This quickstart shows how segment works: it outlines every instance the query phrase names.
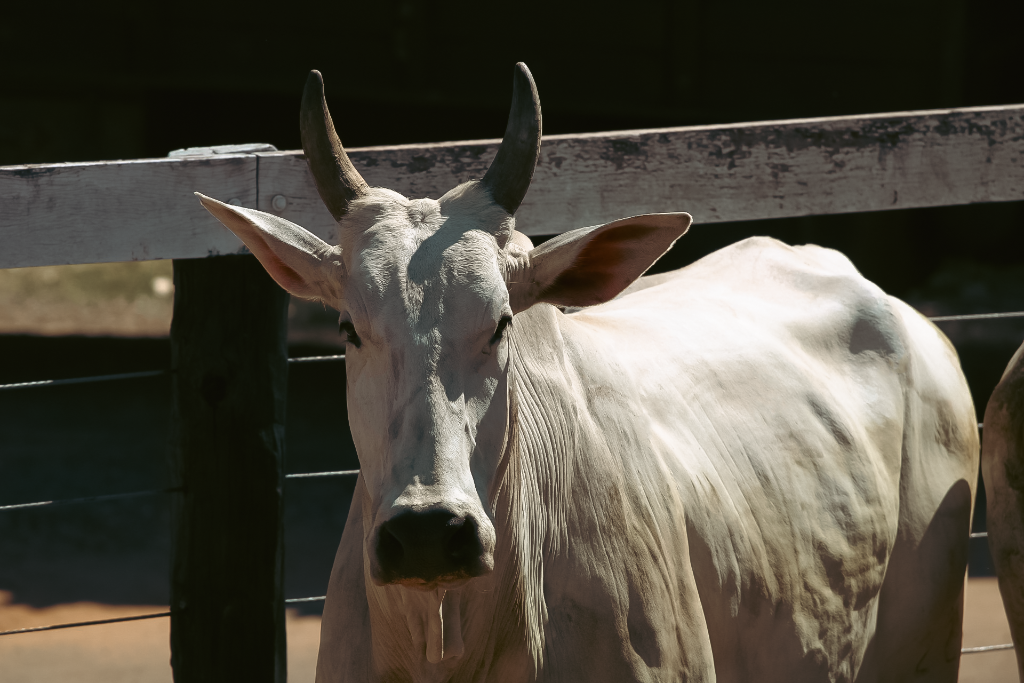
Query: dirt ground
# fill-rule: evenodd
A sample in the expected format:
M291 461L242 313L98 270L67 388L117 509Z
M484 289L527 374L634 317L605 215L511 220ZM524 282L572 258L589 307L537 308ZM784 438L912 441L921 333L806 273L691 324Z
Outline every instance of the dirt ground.
M0 679L6 683L48 683L56 681L74 681L78 683L169 683L173 680L169 662L169 620L161 618L149 620L0 637ZM40 609L9 603L10 594L0 592L0 630L38 625L109 618L167 610L165 606L115 606L90 603L65 604ZM966 647L1010 642L1010 635L995 578L970 578L967 590L964 643ZM294 610L289 610L287 624L289 682L313 682L318 648L320 617L301 616ZM1014 651L964 655L961 664L960 683L1013 683L1017 681Z
M966 596L963 647L971 647L1007 643L1011 642L1010 631L995 577L980 577L968 579ZM964 655L961 660L960 675L960 683L1014 683L1018 682L1015 653L1012 649L993 652Z
M100 683L172 683L172 672L169 661L169 618L157 618L137 621L14 635L0 638L0 681L7 683L51 683L55 682ZM0 630L61 623L95 620L166 611L167 606L118 606L89 603L64 604L40 609L9 603L10 593L0 592ZM301 616L295 609L287 612L288 662L288 681L313 681L318 647L320 618L316 616Z

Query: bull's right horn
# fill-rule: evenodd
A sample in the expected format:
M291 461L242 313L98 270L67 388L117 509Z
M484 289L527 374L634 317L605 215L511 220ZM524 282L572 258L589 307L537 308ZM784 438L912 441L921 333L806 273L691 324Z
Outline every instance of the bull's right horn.
M496 156L481 182L489 189L495 202L504 208L509 215L514 214L526 195L540 154L542 119L539 96L535 83L527 66L521 62L516 64L512 105L505 134Z
M349 159L336 132L325 100L323 81L319 71L313 70L309 73L302 97L300 113L300 130L302 146L307 163L313 175L320 197L334 218L339 221L345 214L351 201L368 193L369 188Z

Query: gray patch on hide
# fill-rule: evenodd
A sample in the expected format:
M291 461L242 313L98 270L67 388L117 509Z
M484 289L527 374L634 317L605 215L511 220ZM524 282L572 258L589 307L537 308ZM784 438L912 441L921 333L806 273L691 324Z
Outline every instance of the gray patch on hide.
M874 352L883 356L891 356L902 352L902 346L893 328L885 318L892 318L891 314L886 308L881 310L863 311L852 328L849 343L849 351L855 355L866 352Z

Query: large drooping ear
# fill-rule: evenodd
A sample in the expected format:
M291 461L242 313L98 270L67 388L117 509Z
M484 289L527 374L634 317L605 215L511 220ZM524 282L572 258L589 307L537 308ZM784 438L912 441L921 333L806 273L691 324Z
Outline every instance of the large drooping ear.
M337 309L342 293L342 279L344 272L340 247L333 247L300 226L277 216L251 209L229 205L196 192L200 200L207 210L238 237L257 258L276 282L291 294L308 299L320 299Z
M606 302L617 296L654 264L690 226L693 218L685 213L643 215L619 220L602 226L578 229L563 234L531 250L527 255L525 267L511 272L508 286L513 312L520 312L540 301L565 306L589 306Z

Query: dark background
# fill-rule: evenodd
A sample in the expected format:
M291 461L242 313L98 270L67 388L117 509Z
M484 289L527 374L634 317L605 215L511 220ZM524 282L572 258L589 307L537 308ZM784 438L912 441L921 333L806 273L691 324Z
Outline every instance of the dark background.
M162 156L175 147L261 141L286 149L298 148L297 104L307 71L317 67L325 76L329 101L347 146L497 137L504 130L514 62L526 61L538 82L544 105L546 133L558 133L836 115L1021 102L1024 83L1019 70L1022 4L1001 0L868 0L857 3L642 0L627 2L478 2L426 0L384 0L372 2L200 2L150 3L104 0L89 3L6 2L0 17L0 42L4 47L0 164Z
M527 62L541 90L546 134L1021 103L1024 99L1020 52L1024 3L1001 0L873 0L859 3L670 1L481 3L408 0L358 3L122 2L89 3L5 2L0 9L0 165L163 156L178 147L269 141L280 149L298 148L298 99L309 68L321 69L337 129L348 146L498 137L505 128L514 62ZM842 249L869 278L930 314L1024 310L1024 202L751 222L696 226L658 268L677 267L750 234L771 234L793 244L811 242ZM153 381L0 392L0 505L166 486L167 380ZM159 498L0 514L0 590L13 590L16 601L39 605L80 600L157 605L167 600L167 504ZM166 340L7 337L0 337L0 382L168 367ZM288 472L356 467L345 420L343 367L336 365L293 366L289 409ZM288 482L286 594L290 597L322 594L352 489L346 480ZM945 325L960 351L980 414L995 381L1024 335L1024 323L1006 322ZM975 542L971 573L991 573L983 542ZM296 344L293 356L333 350ZM974 527L985 528L982 504Z

